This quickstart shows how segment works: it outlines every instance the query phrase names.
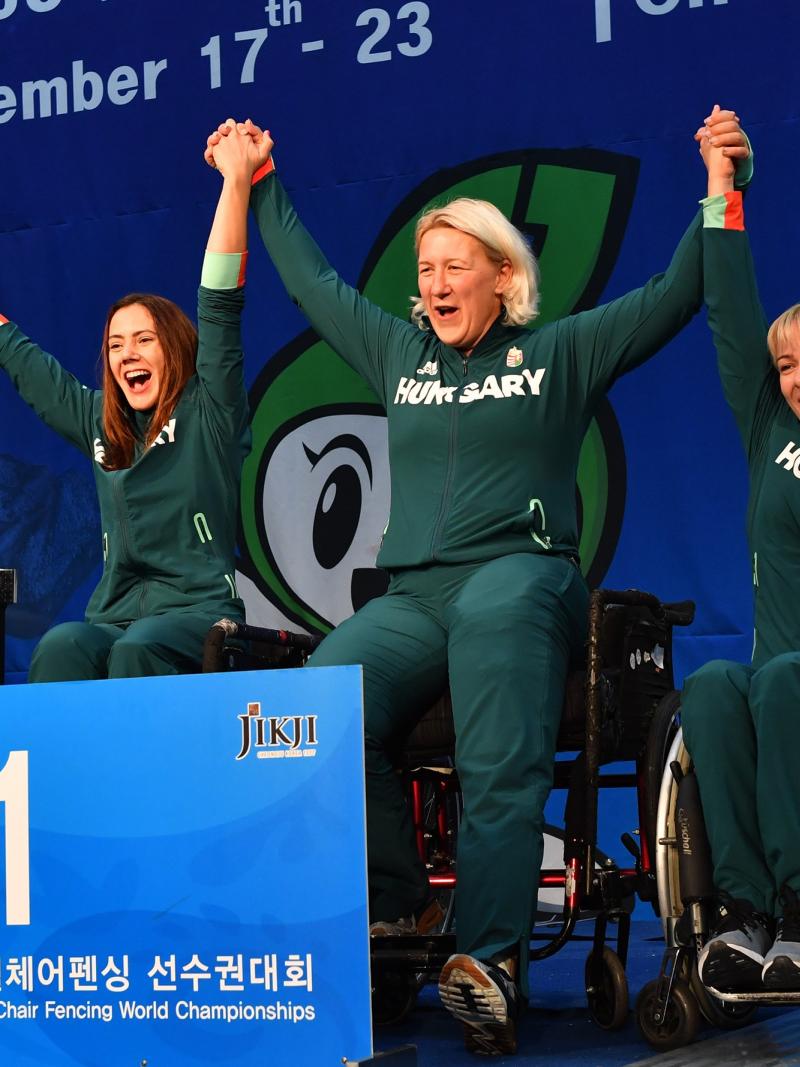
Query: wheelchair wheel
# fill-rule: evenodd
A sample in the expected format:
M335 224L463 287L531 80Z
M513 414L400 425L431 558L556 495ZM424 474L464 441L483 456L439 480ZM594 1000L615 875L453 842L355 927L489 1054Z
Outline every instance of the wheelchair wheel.
M415 974L392 969L390 965L372 963L372 1008L373 1024L379 1027L388 1026L401 1022L415 1006L419 989L418 979Z
M588 1004L591 1018L603 1030L615 1030L621 1028L627 1020L629 1006L628 987L625 971L621 961L616 953L609 946L604 946L602 954L602 976L599 985L592 984L591 975L594 953L590 953L585 965L585 980Z
M735 1030L748 1024L752 1019L757 1009L757 1004L753 1003L721 1000L711 994L700 980L695 962L691 968L690 983L690 988L698 1004L701 1013L708 1023L719 1029L728 1030Z
M440 788L440 778L425 775L421 780L421 800L422 822L421 827L423 842L422 857L429 875L451 874L456 864L458 836L458 831L462 815L462 802L460 789ZM454 929L455 921L454 909L455 895L452 885L439 885L434 895L442 910L442 919L436 930L425 932L450 933Z
M645 825L642 830L646 835L651 857L656 855L656 836L658 804L662 781L670 748L679 729L680 695L678 691L672 691L664 696L657 706L650 724L645 750L644 769L646 786L645 795Z
M659 1023L654 1020L653 1014L657 999L659 980L655 979L647 983L640 992L636 1006L637 1023L642 1034L647 1042L656 1049L666 1051L685 1046L694 1040L699 1026L700 1016L698 1005L691 992L687 983L681 979L675 979L664 1019Z

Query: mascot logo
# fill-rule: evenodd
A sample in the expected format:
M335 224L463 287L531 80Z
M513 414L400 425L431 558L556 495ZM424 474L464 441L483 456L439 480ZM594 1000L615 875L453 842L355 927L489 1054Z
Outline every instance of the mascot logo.
M308 330L269 361L251 390L253 450L245 465L242 484L242 554L240 582L251 622L270 625L277 616L309 630L328 631L386 586L386 576L373 565L390 508L385 412L364 382L314 333ZM596 305L614 265L626 226L638 172L638 161L627 156L594 150L530 151L488 157L433 175L404 200L388 220L365 262L358 287L371 301L406 319L409 295L417 291L412 237L416 218L429 204L467 195L492 201L531 239L542 273L541 324ZM625 460L619 429L610 404L604 400L588 430L582 448L576 485L582 567L590 585L599 584L614 554L625 502Z

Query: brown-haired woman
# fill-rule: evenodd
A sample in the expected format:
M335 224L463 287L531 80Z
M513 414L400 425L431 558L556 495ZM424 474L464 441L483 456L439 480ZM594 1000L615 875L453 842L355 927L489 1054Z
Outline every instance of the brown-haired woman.
M134 459L135 443L130 424L130 410L145 410L153 403L147 446L155 438L158 427L167 423L187 382L194 373L198 344L198 334L194 325L178 306L166 298L152 294L132 293L118 300L108 311L103 334L102 361L103 418L106 446L105 469L119 469L131 466ZM146 389L126 395L124 374L118 381L120 362L125 356L118 332L122 324L129 319L147 321L148 314L165 355L163 370L158 381L154 376L146 381Z
M198 668L205 632L222 616L243 618L243 605L236 591L234 555L240 470L250 444L240 336L250 177L259 163L244 139L231 139L217 158L224 180L208 242L198 297L198 332L182 310L164 297L132 293L111 306L105 325L102 350L102 390L87 390L51 356L41 350L13 324L0 315L0 362L23 398L49 426L92 459L102 520L104 570L81 622L66 622L47 632L32 655L30 682L185 673ZM235 152L248 158L234 169L226 165Z

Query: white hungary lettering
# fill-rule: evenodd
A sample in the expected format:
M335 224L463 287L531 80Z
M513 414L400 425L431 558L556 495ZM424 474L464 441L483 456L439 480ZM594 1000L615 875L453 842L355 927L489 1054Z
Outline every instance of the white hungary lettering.
M785 469L793 471L795 477L800 478L800 447L795 446L794 442L790 441L776 459L774 463L783 465Z
M522 373L497 376L492 374L486 377L482 383L472 382L466 385L463 392L458 398L458 403L466 404L488 398L505 399L513 396L540 395L540 387L546 368L540 368L534 372L524 369ZM418 381L412 378L400 377L393 404L433 404L452 403L459 388L452 386L447 387L436 381Z

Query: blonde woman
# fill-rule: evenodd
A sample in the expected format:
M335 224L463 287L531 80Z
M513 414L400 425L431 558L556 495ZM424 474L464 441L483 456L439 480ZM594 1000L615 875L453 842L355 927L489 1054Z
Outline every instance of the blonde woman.
M464 1024L466 1045L472 1052L497 1055L515 1051L519 1000L527 994L527 960L543 846L543 810L552 782L555 745L569 665L582 654L589 594L579 566L575 486L579 448L597 405L615 380L653 355L695 314L703 298L700 218L689 227L666 273L603 307L530 331L539 298L536 265L524 238L492 204L462 199L422 215L416 229L419 293L410 324L374 306L339 278L299 221L276 174L269 172L254 185L252 203L265 244L290 295L322 337L366 379L387 410L391 480L391 513L377 562L390 573L389 589L330 633L311 660L314 666L360 663L364 672L370 908L374 934L421 930L429 919L427 875L417 855L392 755L427 707L449 683L452 697L457 767L465 804L458 845L457 952L441 971L440 992L445 1006ZM228 121L209 138L206 156L212 165L225 140L250 136L270 162L272 140L253 124Z

